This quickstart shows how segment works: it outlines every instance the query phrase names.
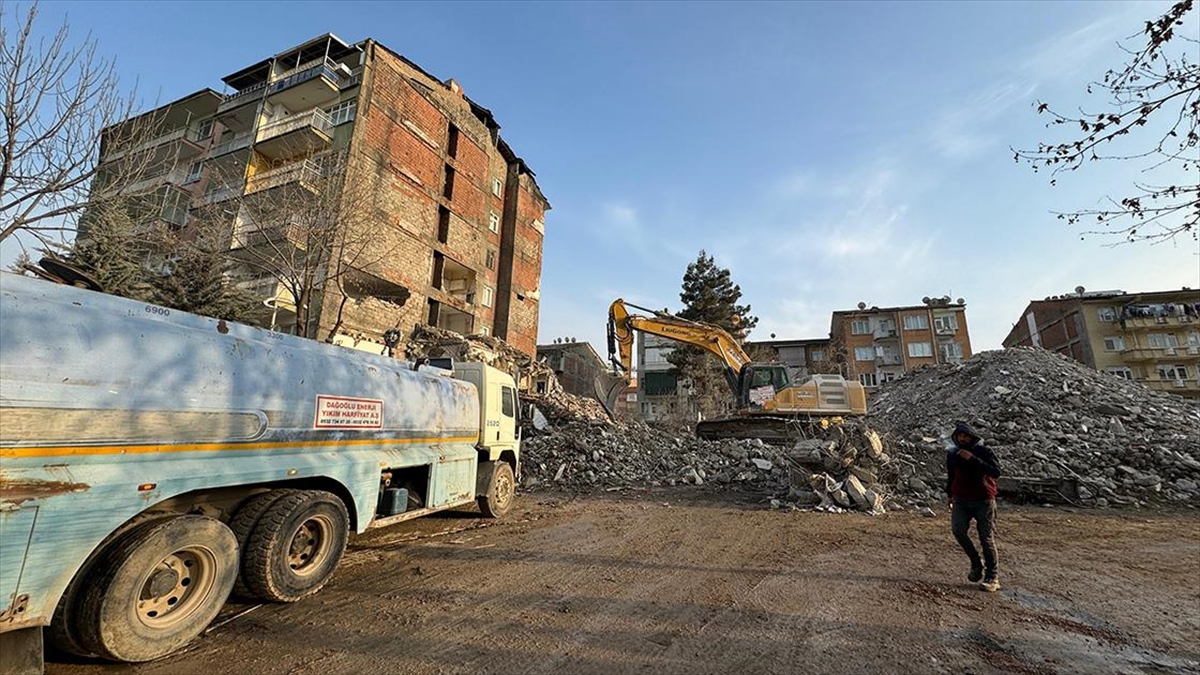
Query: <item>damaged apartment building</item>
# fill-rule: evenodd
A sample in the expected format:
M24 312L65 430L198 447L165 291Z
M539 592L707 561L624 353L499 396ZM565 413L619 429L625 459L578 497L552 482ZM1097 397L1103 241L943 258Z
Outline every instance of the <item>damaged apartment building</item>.
M220 223L227 229L231 255L240 261L240 283L264 302L259 323L290 333L307 313L305 335L375 351L389 328L407 334L418 324L500 337L532 357L536 351L545 214L550 208L529 167L499 135L500 127L490 111L466 96L457 81L439 79L371 38L351 45L328 33L224 76L227 94L206 88L150 113L159 115L153 133L132 146L109 142L102 145L101 166L116 166L133 154L156 154L155 168L128 189L153 196L161 205L155 218L177 231ZM287 279L312 280L299 299Z

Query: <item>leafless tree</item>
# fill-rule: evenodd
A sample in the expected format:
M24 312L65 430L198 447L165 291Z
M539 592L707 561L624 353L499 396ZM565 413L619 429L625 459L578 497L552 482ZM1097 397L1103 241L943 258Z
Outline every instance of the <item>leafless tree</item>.
M1197 60L1199 41L1193 0L1178 0L1164 15L1145 23L1143 32L1126 40L1139 42L1136 50L1121 46L1129 61L1121 68L1107 71L1101 80L1087 85L1088 94L1098 93L1105 98L1105 108L1098 112L1060 113L1044 102L1036 103L1036 112L1051 117L1047 125L1079 130L1073 139L1039 144L1035 150L1014 150L1015 160L1029 163L1035 171L1049 168L1054 186L1060 173L1076 171L1088 162L1106 160L1141 161L1144 173L1162 167L1182 169L1183 180L1160 185L1136 180L1126 197L1106 196L1101 207L1058 213L1058 218L1072 225L1098 228L1083 233L1119 236L1126 241L1163 241L1186 233L1196 240L1200 221L1200 134L1200 65ZM1117 140L1136 132L1149 135L1150 142L1128 151L1112 152Z
M72 42L66 21L51 36L41 35L34 24L39 10L35 2L22 12L0 2L0 140L0 241L27 234L37 246L50 247L72 237L79 214L90 205L101 206L129 196L126 188L134 185L157 161L152 153L136 151L140 143L153 136L159 121L155 115L132 116L137 102L134 93L122 93L112 60L99 56L96 41L90 37L77 44ZM124 147L131 150L120 160L102 167L98 161L102 147Z
M279 284L287 296L282 301L295 307L295 334L317 339L317 310L330 292L338 298L337 312L327 338L331 340L343 323L343 312L351 299L370 297L401 304L408 294L396 285L393 295L378 266L396 249L395 239L380 234L380 228L390 228L378 201L381 191L365 174L370 174L346 150L317 156L252 175L241 190L243 180L240 168L225 176L217 172L210 176L217 190L228 189L237 196L193 212L192 227L222 228L231 233L230 254L246 271Z

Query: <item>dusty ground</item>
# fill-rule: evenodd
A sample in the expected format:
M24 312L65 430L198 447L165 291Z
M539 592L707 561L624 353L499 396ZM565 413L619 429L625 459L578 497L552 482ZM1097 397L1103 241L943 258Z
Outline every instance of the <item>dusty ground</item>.
M966 560L953 544L945 517L833 515L763 510L759 498L681 489L575 498L542 494L523 495L515 512L503 521L477 520L474 513L452 513L369 533L355 540L338 575L320 595L295 605L230 606L211 630L181 654L135 667L59 661L46 666L51 675L219 673L741 673L746 672L923 673L1200 673L1200 513L1086 512L1030 507L1004 507L999 524L1004 590L992 596L965 583Z

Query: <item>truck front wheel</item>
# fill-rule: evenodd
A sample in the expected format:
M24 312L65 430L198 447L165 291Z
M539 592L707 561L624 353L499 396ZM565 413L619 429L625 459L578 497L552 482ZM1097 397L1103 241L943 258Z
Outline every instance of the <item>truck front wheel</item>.
M131 662L149 661L169 654L191 641L215 618L229 596L237 574L237 542L231 530L217 519L197 515L184 515L148 521L121 535L103 552L93 568L94 572L76 599L77 639L83 649L113 660Z
M349 520L347 509L338 497L326 491L307 490L287 493L266 508L251 531L242 552L242 582L253 595L263 600L277 602L293 602L315 593L329 581L341 560L348 540Z
M480 495L477 499L480 509L484 516L492 518L498 518L503 516L511 509L515 495L515 479L511 464L501 461L496 463L489 486L485 494Z

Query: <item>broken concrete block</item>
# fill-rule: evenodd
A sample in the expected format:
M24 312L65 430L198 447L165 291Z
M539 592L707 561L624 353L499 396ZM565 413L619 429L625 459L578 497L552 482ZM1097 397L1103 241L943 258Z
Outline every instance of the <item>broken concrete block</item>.
M752 458L752 462L759 470L764 471L770 471L773 467L773 463L769 460L761 458Z

